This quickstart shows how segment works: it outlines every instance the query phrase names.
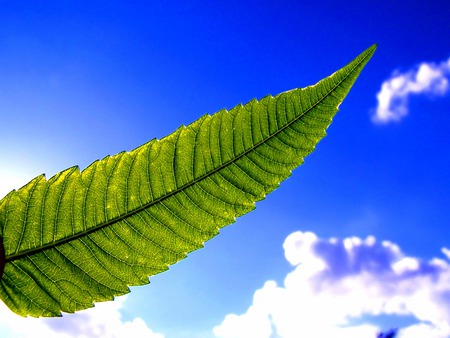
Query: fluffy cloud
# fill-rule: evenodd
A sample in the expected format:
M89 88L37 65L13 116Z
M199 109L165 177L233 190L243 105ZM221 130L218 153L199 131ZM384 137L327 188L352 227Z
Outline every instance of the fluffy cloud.
M450 69L450 58L440 63L422 63L417 67L404 73L396 71L388 80L384 81L377 95L378 105L372 118L373 122L382 124L394 121L399 121L408 114L408 99L410 95L429 94L436 96L443 95L448 92L449 87Z
M404 255L398 246L388 241L379 242L373 237L362 239L355 237L343 239L321 239L311 232L295 232L286 238L284 243L285 257L296 268L286 276L283 287L272 281L267 281L262 288L256 291L253 298L253 303L243 315L230 314L225 317L222 323L214 328L214 334L218 337L228 338L261 337L279 337L288 338L299 337L318 338L322 337L347 338L375 337L380 330L373 320L377 316L404 316L411 319L412 324L399 330L399 338L443 338L450 337L450 284L450 250L443 248L443 259L437 258L427 261Z
M145 323L141 318L135 318L131 321L122 321L121 309L127 296L117 298L114 302L98 303L94 308L78 312L78 313L65 315L61 318L23 318L16 315L9 310L4 304L0 302L0 337L5 338L68 338L113 338L132 337L155 338L163 338L163 334L154 333Z

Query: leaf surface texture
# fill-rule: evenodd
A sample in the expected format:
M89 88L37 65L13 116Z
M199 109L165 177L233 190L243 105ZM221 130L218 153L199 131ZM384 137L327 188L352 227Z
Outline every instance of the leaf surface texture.
M93 306L93 302L111 300L116 296L130 292L128 286L148 284L148 276L160 273L217 234L222 227L234 222L236 218L254 209L256 203L279 186L315 147L325 132L340 104L376 48L372 46L343 68L314 86L293 90L237 106L229 111L223 110L211 116L207 114L188 126L182 126L174 132L160 140L155 139L129 152L123 152L95 162L81 172L76 166L63 171L47 180L44 175L39 176L17 191L13 191L0 201L0 228L5 257L3 262L4 271L0 283L0 297L12 310L21 315L42 316L59 316L61 312L73 312Z

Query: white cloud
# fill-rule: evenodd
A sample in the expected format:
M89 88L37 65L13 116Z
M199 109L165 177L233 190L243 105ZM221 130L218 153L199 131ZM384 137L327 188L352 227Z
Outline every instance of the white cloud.
M121 312L126 296L117 298L114 302L97 303L95 307L91 309L80 311L74 314L66 314L61 318L25 318L18 316L10 311L4 304L0 302L0 337L5 338L80 338L115 338L132 337L155 338L164 338L162 334L153 332L145 323L141 318L137 317L130 321L123 321Z
M253 298L253 303L243 315L229 314L213 331L216 336L225 338L276 337L289 338L299 337L318 338L322 337L345 338L375 337L380 328L373 324L373 316L407 316L414 323L399 330L399 338L450 338L450 264L448 260L436 258L426 261L404 255L398 246L388 241L379 242L372 235L364 239L353 237L342 240L334 238L328 239L321 239L311 232L295 232L286 238L284 243L285 257L296 268L286 276L283 287L272 281L267 281L262 288L256 291ZM442 249L443 253L449 253L449 249Z
M422 63L417 67L406 72L402 73L397 71L387 80L381 85L381 89L377 94L378 105L372 118L373 122L383 124L395 121L399 121L408 114L408 100L410 95L429 94L436 96L441 96L446 94L449 90L450 70L450 59L439 63Z

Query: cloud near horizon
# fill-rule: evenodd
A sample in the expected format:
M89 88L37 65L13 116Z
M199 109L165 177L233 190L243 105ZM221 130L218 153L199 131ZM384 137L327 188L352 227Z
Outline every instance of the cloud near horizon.
M390 78L383 82L380 90L377 94L377 98L378 104L372 117L373 122L379 124L385 124L391 122L398 122L408 114L408 104L409 96L414 95L427 94L435 96L443 96L449 91L450 71L450 59L437 63L428 63L424 62L414 68L403 73L395 71Z
M41 338L121 338L125 337L160 338L165 338L162 334L153 332L146 324L143 319L137 317L130 321L125 321L122 319L121 308L122 308L127 296L117 297L114 302L96 303L94 308L81 311L74 314L66 314L61 318L26 318L18 316L9 310L6 305L0 302L0 337Z
M398 338L446 338L450 336L450 250L442 248L443 258L437 258L427 261L405 255L396 244L386 241L379 242L372 236L362 239L355 237L340 239L320 239L314 233L298 231L288 236L284 242L285 258L296 268L285 277L284 285L279 285L274 281L268 281L254 293L253 303L244 314L228 314L220 324L214 328L214 334L218 337L227 338L274 337L287 338L303 336L310 338L332 337L337 338L348 338L375 337L378 332L389 328L379 328L372 320L378 316L393 316L411 319L408 327L400 327Z

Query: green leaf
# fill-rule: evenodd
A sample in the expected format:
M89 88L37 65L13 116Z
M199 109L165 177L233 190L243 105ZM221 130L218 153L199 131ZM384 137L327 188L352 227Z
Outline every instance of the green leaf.
M47 180L44 175L39 176L17 191L13 191L0 201L0 226L5 255L0 264L4 270L0 286L0 297L12 310L21 315L42 316L59 316L61 312L72 312L94 306L92 302L105 301L129 292L128 286L148 284L148 276L160 273L217 234L220 228L234 222L236 218L254 209L256 203L279 186L315 147L360 72L375 51L375 45L365 51L348 65L314 86L289 91L237 106L229 111L223 110L211 116L207 115L160 140L155 139L129 152L123 152L95 162L81 172L76 166L68 169Z

